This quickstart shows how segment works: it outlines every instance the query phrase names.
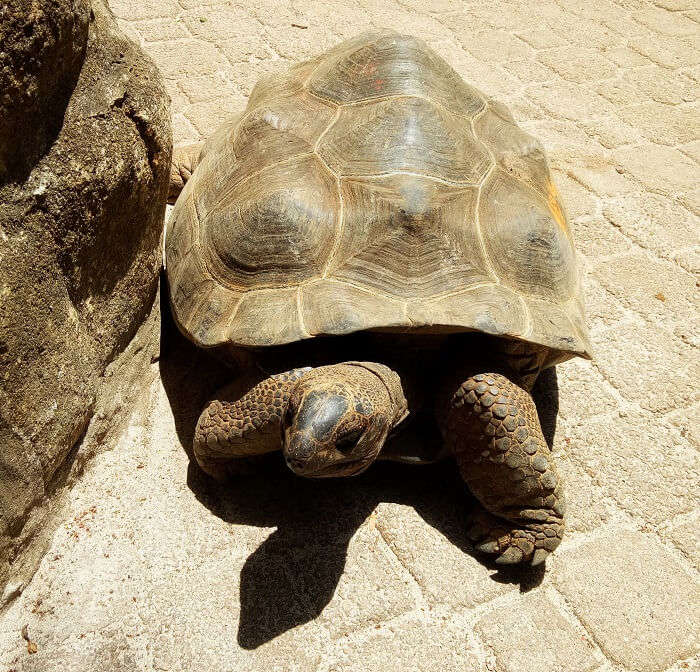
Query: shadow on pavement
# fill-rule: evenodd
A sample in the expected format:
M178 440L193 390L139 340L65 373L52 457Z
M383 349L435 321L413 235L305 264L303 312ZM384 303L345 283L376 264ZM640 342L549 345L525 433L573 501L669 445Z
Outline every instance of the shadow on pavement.
M280 454L271 454L262 465L259 473L220 485L198 469L191 453L192 435L199 414L208 397L231 377L232 373L205 351L196 348L177 332L165 298L162 307L162 320L160 373L174 415L178 439L189 456L188 485L199 501L215 515L232 524L277 528L247 559L241 572L238 644L245 649L253 649L295 627L315 619L329 603L343 573L349 541L380 502L392 502L412 506L426 522L444 535L451 543L495 572L490 578L497 582L518 584L523 593L542 583L544 567L500 567L474 551L465 533L467 516L476 503L466 489L451 460L437 465L415 467L393 463L376 463L365 473L351 479L307 480L297 477L285 467ZM534 392L546 439L551 444L555 432L558 394L556 373L552 368L542 375Z

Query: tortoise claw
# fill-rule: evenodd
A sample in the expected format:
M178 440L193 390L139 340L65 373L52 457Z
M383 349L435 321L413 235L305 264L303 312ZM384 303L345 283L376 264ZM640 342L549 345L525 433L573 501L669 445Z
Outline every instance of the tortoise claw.
M533 566L537 566L544 562L548 554L548 550L541 548L535 550L530 564Z
M498 564L515 564L519 563L523 559L523 555L522 551L518 548L514 546L510 546L494 561Z
M498 542L490 540L476 546L477 550L484 553L495 553L499 550Z

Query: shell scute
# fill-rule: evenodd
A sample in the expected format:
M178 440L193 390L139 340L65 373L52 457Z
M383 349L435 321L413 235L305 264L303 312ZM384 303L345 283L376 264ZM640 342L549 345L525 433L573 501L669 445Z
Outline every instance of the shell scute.
M345 209L344 224L335 253L327 272L329 276L386 295L406 300L458 291L476 283L491 280L473 223L477 197L477 188L455 189L422 177L404 174L397 174L374 179L342 179L341 190Z
M470 118L484 107L485 99L477 90L470 86L441 58L426 46L423 41L409 35L389 34L367 34L364 38L351 41L321 62L309 80L309 90L321 98L343 105L351 105L389 97L402 96L421 96L431 100L457 115Z
M342 108L338 119L319 142L318 153L337 175L344 176L374 175L402 171L411 172L457 184L478 184L486 173L491 163L488 153L472 134L470 126L458 117L422 98L406 97L378 101L372 104Z
M521 181L500 168L494 171L482 188L479 211L479 222L487 253L496 273L503 283L526 295L534 295L556 302L569 300L578 290L575 252L568 230L563 229L554 219L545 201L534 195Z
M203 224L203 242L210 271L223 283L238 289L255 289L296 284L317 276L321 273L336 235L339 207L336 180L325 170L316 156L312 155L274 165L264 170L259 181L247 180L237 185L208 217Z

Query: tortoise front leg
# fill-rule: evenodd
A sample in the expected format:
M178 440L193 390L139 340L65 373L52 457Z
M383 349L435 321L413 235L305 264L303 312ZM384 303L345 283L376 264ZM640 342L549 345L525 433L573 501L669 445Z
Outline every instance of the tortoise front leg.
M291 393L296 383L311 368L300 368L271 376L256 385L241 397L239 383L233 383L221 389L200 415L195 431L193 445L195 457L201 469L219 481L242 471L240 467L247 463L240 458L247 458L248 462L257 456L282 449L282 418L286 410Z
M198 164L201 151L205 143L203 141L174 148L172 154L168 195L167 202L174 203Z
M462 476L472 492L490 514L479 515L469 534L482 552L498 554L497 563L507 564L529 561L534 565L540 564L560 543L564 528L564 503L561 483L550 456L550 452L541 429L535 405L530 394L503 375L492 373L472 375L461 384L449 401L449 408L442 418L443 434L456 459Z

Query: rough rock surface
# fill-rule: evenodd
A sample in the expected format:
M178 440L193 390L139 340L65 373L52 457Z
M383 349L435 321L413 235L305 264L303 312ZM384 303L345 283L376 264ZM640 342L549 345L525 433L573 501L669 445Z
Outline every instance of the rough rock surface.
M508 104L521 124L545 143L588 272L584 283L596 359L563 364L539 385L539 400L568 497L568 533L543 572L510 572L478 562L464 536L464 517L469 507L453 469L379 465L357 479L333 483L303 482L282 470L223 490L207 482L190 464L186 449L204 396L222 382L226 372L164 329L162 359L151 367L149 404L136 407L126 432L90 464L82 480L64 497L61 522L36 577L0 619L0 667L19 670L314 670L318 672L407 670L615 672L646 670L677 672L698 669L698 467L697 333L698 209L697 123L683 128L695 138L675 137L676 120L698 112L697 0L592 0L588 2L509 0L315 0L236 2L229 0L111 0L123 26L157 60L174 101L176 141L198 140L243 101L258 77L370 27L395 28L425 37L466 79ZM24 624L38 652L30 655L20 630Z
M67 104L80 72L87 44L90 7L88 0L55 0L48 2L21 0L7 0L0 9L0 111L0 183L12 177L25 174L45 151L59 132Z
M24 113L11 138L0 137L0 148L9 140L31 156L42 155L24 172L14 173L0 187L0 483L0 593L11 576L4 598L10 597L31 569L20 554L39 525L25 526L30 510L60 485L59 467L85 432L96 408L95 402L107 366L127 345L153 305L161 259L159 245L170 161L171 137L168 100L155 65L119 30L107 7L96 0L91 9L81 2L73 3L74 19L69 13L71 3L35 1L7 7L11 19L2 22L3 54L2 85L16 72L15 80L0 101L2 115L10 106L10 125ZM62 122L54 140L48 142L35 120L55 113ZM64 88L74 74L79 75L66 106ZM27 142L42 138L40 145L28 150ZM73 74L79 54L82 66Z

